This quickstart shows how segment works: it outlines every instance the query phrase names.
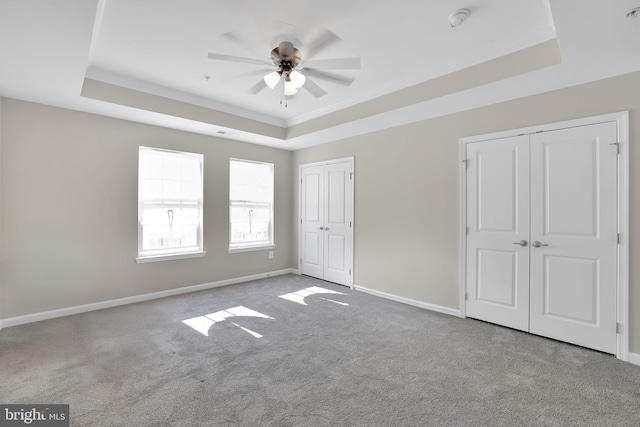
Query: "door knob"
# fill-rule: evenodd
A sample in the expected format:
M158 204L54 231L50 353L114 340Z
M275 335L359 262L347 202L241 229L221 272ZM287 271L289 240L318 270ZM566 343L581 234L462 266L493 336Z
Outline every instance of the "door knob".
M320 230L324 230L324 227L319 227Z
M522 240L520 242L516 242L512 243L515 245L519 245L525 247L529 244L528 243L526 240Z
M542 246L549 246L548 244L544 244L538 241L534 241L533 243L532 241L532 246L538 248Z
M330 229L327 227L325 227L324 230L327 231Z

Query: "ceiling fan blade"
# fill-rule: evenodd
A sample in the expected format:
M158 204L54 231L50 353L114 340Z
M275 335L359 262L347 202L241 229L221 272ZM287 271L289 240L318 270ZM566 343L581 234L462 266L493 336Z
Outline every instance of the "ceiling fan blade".
M262 79L259 81L253 86L246 91L246 93L253 94L257 94L265 88L266 86L265 82Z
M228 32L221 35L225 40L233 43L247 51L252 53L252 56L259 56L258 51L257 53L253 46L248 43L245 39L233 32Z
M240 72L236 72L227 79L230 80L237 80L249 78L253 79L262 76L262 77L274 71L276 69L274 68L269 69L266 68L262 69L253 69L245 71Z
M313 69L305 69L303 73L307 76L310 76L348 86L356 79L356 78L339 76L335 74Z
M317 38L309 43L304 50L308 53L306 57L312 57L336 42L341 41L339 37L329 30L325 29L321 35Z
M349 58L341 58L325 59L313 60L307 61L302 64L304 68L308 66L312 69L327 69L331 70L344 69L350 69L359 70L361 67L360 57L351 57Z
M251 64L264 66L268 66L273 65L267 61L235 56L227 55L212 53L208 53L208 58L210 59L226 61L246 63Z
M312 95L316 98L322 97L323 96L327 94L327 92L318 85L312 80L308 77L307 76L304 86L301 86L305 89Z

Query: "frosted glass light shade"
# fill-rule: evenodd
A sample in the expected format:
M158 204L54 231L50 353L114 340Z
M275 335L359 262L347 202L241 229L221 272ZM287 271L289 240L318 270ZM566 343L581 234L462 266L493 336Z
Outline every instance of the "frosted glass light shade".
M278 83L281 77L280 73L277 71L275 71L266 75L265 75L263 79L266 85L271 89L275 88L275 87Z
M289 74L290 79L295 88L299 88L303 86L306 81L306 77L302 74L296 70L292 70Z
M297 93L297 89L293 83L294 82L289 81L285 81L284 86L284 94L287 96L295 95Z

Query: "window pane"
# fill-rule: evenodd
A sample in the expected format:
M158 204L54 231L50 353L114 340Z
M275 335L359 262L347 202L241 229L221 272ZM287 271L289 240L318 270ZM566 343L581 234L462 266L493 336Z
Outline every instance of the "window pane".
M160 178L158 179L141 179L141 186L140 190L139 197L144 200L162 199L162 179Z
M140 231L139 256L176 254L181 252L202 250L202 227L200 223L202 216L202 167L203 155L169 151L140 147L139 156L139 225Z
M162 199L165 200L171 200L178 201L182 199L181 194L181 182L178 180L163 180L163 184Z
M200 183L200 163L197 159L189 158L182 158L182 169L183 175L182 179L184 182Z
M252 162L232 159L230 163L230 246L243 247L249 247L257 245L273 244L273 164Z
M181 180L181 159L173 154L168 154L163 157L163 179L168 180L174 180L178 181Z
M162 155L158 153L153 152L149 152L142 156L141 154L140 161L140 175L147 178L158 179L162 179Z

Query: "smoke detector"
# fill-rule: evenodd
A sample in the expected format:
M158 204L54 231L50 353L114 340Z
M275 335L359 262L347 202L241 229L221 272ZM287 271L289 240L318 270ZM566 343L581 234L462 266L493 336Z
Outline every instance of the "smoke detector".
M625 16L628 18L638 18L640 15L640 7L637 7L627 12Z
M467 19L471 13L469 9L459 9L455 11L449 16L449 21L451 25L452 28L455 27L462 25Z

